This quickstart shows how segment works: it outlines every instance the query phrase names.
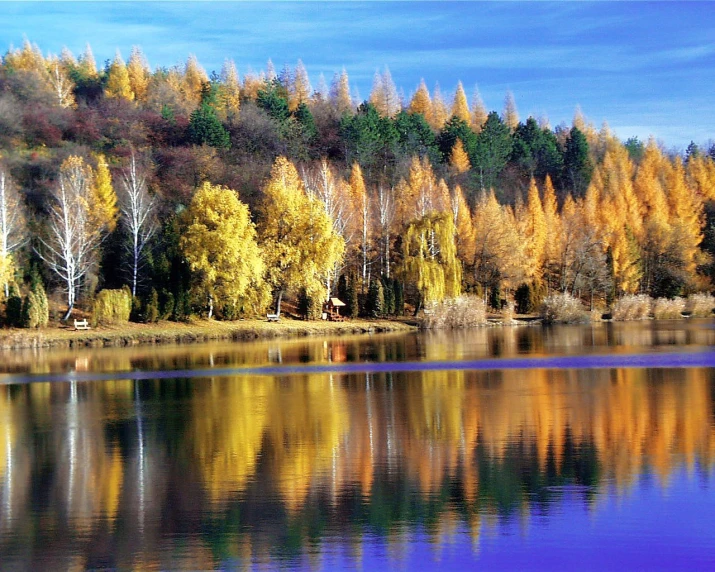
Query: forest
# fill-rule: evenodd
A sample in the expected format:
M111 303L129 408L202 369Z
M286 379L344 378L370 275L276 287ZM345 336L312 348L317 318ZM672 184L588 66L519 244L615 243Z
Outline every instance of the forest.
M350 316L396 315L469 292L496 308L517 299L520 311L533 312L550 292L565 292L605 310L627 293L666 298L712 291L715 274L715 145L706 150L692 143L684 153L669 151L660 141L619 140L606 125L595 128L577 108L572 124L552 127L544 117L520 119L513 94L506 93L503 111L487 111L477 90L470 100L460 81L449 97L421 80L410 97L401 96L387 68L376 73L368 100L355 102L347 71L336 72L329 85L321 75L314 88L302 61L277 71L269 59L264 71L240 75L228 58L220 71L207 73L193 55L182 65L152 70L140 48L134 46L126 63L120 53L98 68L89 45L78 58L68 51L46 56L27 40L21 48L9 48L0 62L0 267L6 327L46 325L50 308L63 307L51 317L68 319L74 308L100 307L138 321L183 320L194 314L228 320L279 311L288 299L305 317L316 317L328 296L345 299Z

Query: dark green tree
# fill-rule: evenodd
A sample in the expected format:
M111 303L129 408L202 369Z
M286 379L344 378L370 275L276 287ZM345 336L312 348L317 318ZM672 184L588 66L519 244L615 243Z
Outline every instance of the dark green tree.
M396 150L396 154L404 157L421 156L428 156L434 164L441 158L437 144L436 137L422 114L412 114L402 111L395 118L393 123L397 135Z
M526 123L520 123L514 133L511 159L522 172L525 177L531 177L544 178L547 174L556 179L561 173L563 163L563 158L558 146L557 137L548 129L541 129L533 117L529 117Z
M393 287L395 303L395 316L402 316L404 313L404 291L402 283L398 280L396 278L393 282Z
M590 182L593 172L593 164L589 155L589 144L584 134L578 128L573 127L567 140L565 145L563 161L562 188L565 190L570 188L575 198L584 196Z
M461 139L465 151L471 158L475 155L477 144L477 136L465 121L453 115L444 126L438 138L438 143L441 154L442 161L448 162L457 139Z
M288 100L288 92L277 78L272 81L267 83L264 89L258 91L256 102L258 106L265 111L269 116L280 124L285 123L291 117Z
M199 145L206 144L213 147L222 148L226 148L230 147L230 137L228 132L223 126L221 122L218 118L214 109L210 104L203 102L191 115L187 133L189 142Z
M392 154L392 149L398 138L398 133L391 119L381 117L371 104L364 102L358 109L357 113L353 116L345 115L341 120L340 127L341 135L346 145L346 160L348 164L357 161L363 169L369 171L373 166L387 164Z
M367 295L367 301L366 299L365 309L367 317L375 318L380 317L384 314L384 294L381 280L373 280L370 284Z
M645 146L643 142L636 136L628 138L624 144L624 146L628 152L630 158L634 163L638 164L643 156L645 152Z
M500 174L507 164L512 148L512 137L509 129L502 121L497 112L490 112L481 132L477 136L474 153L469 157L476 175L478 186L483 189L495 188Z

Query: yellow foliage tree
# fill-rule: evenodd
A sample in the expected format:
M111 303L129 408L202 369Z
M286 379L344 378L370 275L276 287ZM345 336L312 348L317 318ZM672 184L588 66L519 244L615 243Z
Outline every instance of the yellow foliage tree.
M208 301L208 317L212 318L214 306L232 306L239 311L244 304L262 302L260 294L263 288L264 261L256 239L256 231L247 206L240 201L235 191L225 187L212 185L206 182L199 188L182 218L185 229L180 239L180 246L193 274L196 287L206 294ZM250 307L252 313L262 308Z
M356 225L360 238L360 244L359 248L361 261L361 272L363 287L367 285L368 254L370 249L371 235L371 219L370 198L367 191L361 169L357 161L352 167L349 182L351 198L357 215L356 220Z
M498 203L493 191L481 193L474 210L473 223L475 231L475 254L472 266L475 281L485 289L491 287L515 287L524 281L526 277L524 270L524 240L520 235L513 212L509 208L503 207Z
M200 103L204 84L208 82L208 77L205 71L194 55L190 55L186 62L181 84L181 91L186 99L192 106L196 106Z
M469 124L471 116L467 99L461 80L457 86L452 107L451 114Z
M97 69L96 62L90 45L87 42L85 50L78 60L78 70L84 77L91 78L96 78L98 74Z
M475 237L474 228L472 224L472 217L461 187L458 184L453 190L451 197L451 201L453 220L455 227L455 236L457 251L457 255L464 266L471 263L474 259Z
M117 197L113 187L111 176L106 159L102 154L96 155L97 167L94 173L92 189L92 200L90 218L91 223L100 231L105 230L110 233L115 229L118 216Z
M145 101L150 78L150 70L147 62L139 47L133 46L126 68L129 78L130 87L137 101Z
M107 81L105 88L105 96L109 98L122 98L130 101L134 100L135 95L131 87L130 77L126 66L118 50L114 59L108 70Z
M515 131L519 123L519 115L516 106L513 93L509 90L505 96L504 109L502 115L502 119L505 125L507 125L512 132Z
M341 115L353 112L354 108L350 91L349 78L346 70L343 68L340 74L336 74L332 83L330 96L332 104L340 116Z
M449 118L449 111L441 93L438 83L433 91L431 112L427 118L428 121L431 127L436 130L441 130Z
M701 198L687 185L684 166L679 156L668 166L666 177L670 210L670 224L677 236L677 240L683 268L686 274L687 283L693 284L696 280L697 266L704 259L699 247L703 239L704 217L704 206Z
M310 296L324 300L326 295L325 278L343 256L345 247L343 238L334 231L332 221L319 201L307 195L295 166L286 157L278 157L273 166L270 178L264 189L264 198L261 210L262 216L259 229L267 270L267 280L276 294L276 313L280 315L280 306L283 295L304 288Z
M488 113L477 87L475 89L472 100L472 103L470 112L470 123L473 130L477 133L481 132L482 128L488 117Z
M295 110L301 103L308 103L311 95L312 89L307 71L302 61L303 60L298 60L295 70L293 81L290 92L289 106L291 110Z
M422 114L429 122L432 108L432 104L429 91L423 79L422 79L410 102L408 110L410 114Z
M461 292L462 266L457 254L454 223L452 213L448 212L436 213L432 212L408 224L403 241L403 258L402 273L406 282L415 284L424 303L437 302L441 301L446 297L457 297Z
M240 108L240 86L238 74L234 62L230 60L226 60L223 65L221 73L221 82L217 91L217 112L220 117L225 120L233 120L237 119Z
M526 239L525 246L525 259L527 266L527 276L533 280L540 281L542 277L545 254L547 235L546 218L535 180L532 177L530 184L525 212L525 220L523 220L524 238Z
M450 167L458 175L467 172L471 167L469 157L464 148L463 141L458 137L450 154Z
M399 113L401 109L401 103L396 88L389 70L386 66L383 73L376 72L374 77L372 90L370 94L369 101L375 108L382 117L393 117Z
M562 222L558 210L558 206L554 187L550 177L547 173L544 184L544 195L542 204L544 213L544 220L546 228L546 241L544 253L544 268L547 273L552 274L555 270L561 255L560 249L561 243Z

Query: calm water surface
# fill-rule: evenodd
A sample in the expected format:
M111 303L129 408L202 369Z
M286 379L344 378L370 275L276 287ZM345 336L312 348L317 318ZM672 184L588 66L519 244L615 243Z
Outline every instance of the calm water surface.
M520 327L453 333L258 342L177 347L3 353L0 378L0 569L135 569L338 568L683 569L714 569L715 563L715 331L712 320L552 328ZM581 356L626 358L639 355L638 367L579 367ZM400 371L398 365L352 372L343 366L367 362L449 364L431 369ZM534 359L537 367L507 368L476 369L480 359ZM699 367L666 367L684 356L697 356ZM648 356L660 359L658 367L647 367Z

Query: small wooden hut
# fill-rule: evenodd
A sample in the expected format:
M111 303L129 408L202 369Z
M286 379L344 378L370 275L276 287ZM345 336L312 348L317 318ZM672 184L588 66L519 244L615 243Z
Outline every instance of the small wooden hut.
M328 320L333 321L342 321L346 318L340 314L340 308L347 305L339 299L332 296L325 305L324 310L326 314Z

